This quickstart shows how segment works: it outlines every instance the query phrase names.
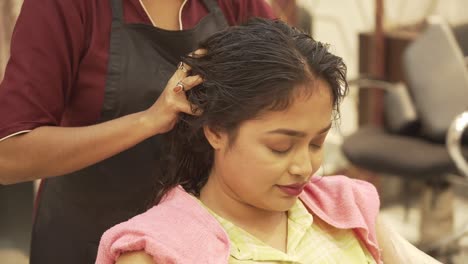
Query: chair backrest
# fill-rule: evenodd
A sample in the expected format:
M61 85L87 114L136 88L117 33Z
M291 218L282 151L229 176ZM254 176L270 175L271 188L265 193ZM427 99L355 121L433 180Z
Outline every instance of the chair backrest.
M423 135L431 139L438 141L444 141L448 129L453 119L468 107L468 72L464 61L464 57L448 24L438 17L431 17L428 21L427 29L412 43L408 46L403 55L404 68L408 84L409 90L413 97L414 101L421 123L421 127Z

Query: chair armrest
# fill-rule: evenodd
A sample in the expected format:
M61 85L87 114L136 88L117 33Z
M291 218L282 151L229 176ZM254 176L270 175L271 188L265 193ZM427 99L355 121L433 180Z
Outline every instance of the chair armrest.
M462 146L461 141L463 134L466 129L468 125L468 111L465 111L457 116L452 122L449 128L446 138L448 152L455 164L458 169L462 174L464 176L468 178L468 163L465 159L462 153Z
M365 77L360 77L360 78L348 81L348 85L356 85L360 88L376 88L384 91L384 111L385 125L388 131L401 134L408 134L414 132L418 125L418 118L416 109L408 90L404 83L400 82L396 83L392 83L385 81L373 79Z
M367 88L378 89L386 91L391 91L392 89L396 84L385 81L370 78L364 77L358 77L357 79L353 79L348 81L348 85L357 85L359 89L363 88Z

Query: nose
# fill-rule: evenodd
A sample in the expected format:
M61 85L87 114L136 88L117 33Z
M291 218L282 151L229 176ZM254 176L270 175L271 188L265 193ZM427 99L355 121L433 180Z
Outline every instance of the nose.
M308 178L313 172L313 166L312 157L308 149L305 151L301 151L296 154L293 159L290 166L289 170L290 174L304 178Z

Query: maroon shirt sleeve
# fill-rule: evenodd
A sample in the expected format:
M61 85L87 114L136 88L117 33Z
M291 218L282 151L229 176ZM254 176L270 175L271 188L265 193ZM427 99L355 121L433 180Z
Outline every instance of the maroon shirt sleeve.
M45 125L60 125L65 108L77 99L78 92L72 89L76 89L75 80L84 75L78 73L81 60L88 50L89 38L93 30L104 25L97 25L92 23L94 16L101 16L101 22L110 22L103 18L104 14L95 14L95 12L107 12L110 7L99 5L98 9L95 1L61 0L25 0L13 34L11 48L11 58L7 66L3 82L0 86L0 139L20 131L29 130ZM275 17L269 5L263 0L217 0L230 25L242 23L250 17L255 16L270 18ZM187 1L183 17L184 23L191 27L208 13L200 0ZM148 23L146 15L133 16L130 21ZM100 50L108 45L93 46L99 54L108 50ZM108 42L109 36L105 35L99 41ZM98 83L93 86L100 87L101 79L93 81ZM132 0L143 12L137 0ZM85 102L92 102L96 98L88 98ZM93 119L82 123L94 123ZM106 63L98 61L96 63Z
M29 130L44 125L58 125L60 121L67 99L70 95L73 81L76 76L80 57L86 45L84 20L86 21L83 1L69 0L25 0L13 32L11 47L11 56L6 69L4 79L0 86L0 139L17 132L24 130Z

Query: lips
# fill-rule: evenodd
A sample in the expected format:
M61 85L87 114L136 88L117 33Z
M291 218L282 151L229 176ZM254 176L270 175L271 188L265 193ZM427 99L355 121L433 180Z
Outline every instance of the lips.
M296 183L298 184L284 185L277 185L278 188L286 194L290 196L297 196L303 191L305 184L306 183Z

